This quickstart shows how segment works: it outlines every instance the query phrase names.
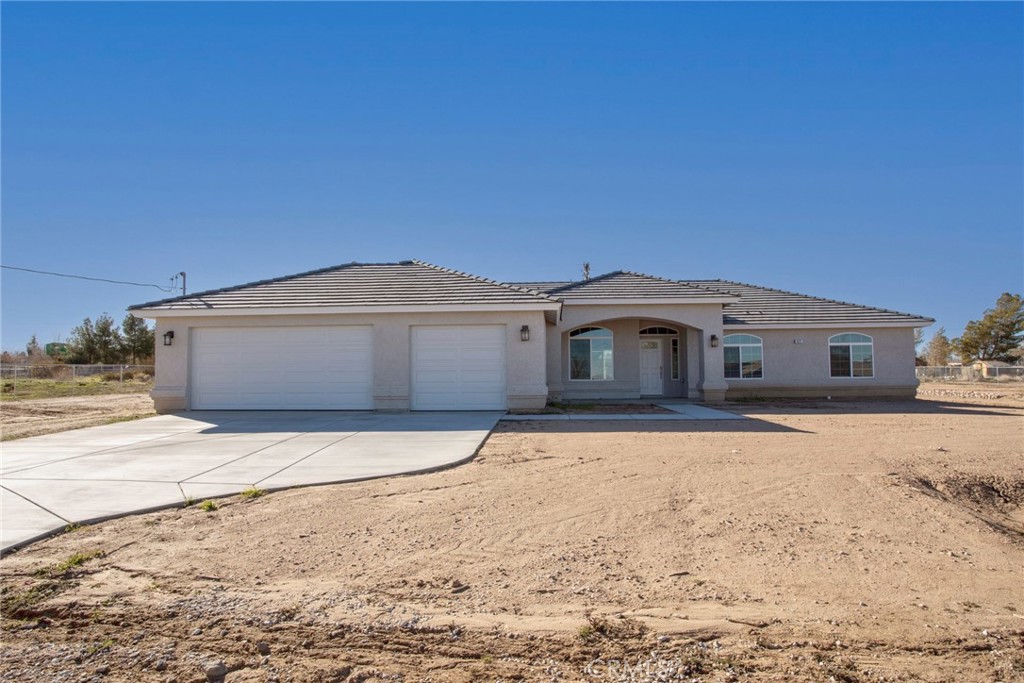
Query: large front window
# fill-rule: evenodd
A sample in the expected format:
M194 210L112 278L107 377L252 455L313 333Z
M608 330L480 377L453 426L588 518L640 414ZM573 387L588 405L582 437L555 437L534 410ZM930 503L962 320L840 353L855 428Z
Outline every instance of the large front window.
M763 344L761 338L753 335L741 334L731 334L723 337L723 343L725 370L725 379L763 379Z
M830 377L873 377L873 341L870 336L857 333L844 333L829 337Z
M609 329L594 327L585 327L570 332L569 348L570 354L570 380L613 380L613 335Z

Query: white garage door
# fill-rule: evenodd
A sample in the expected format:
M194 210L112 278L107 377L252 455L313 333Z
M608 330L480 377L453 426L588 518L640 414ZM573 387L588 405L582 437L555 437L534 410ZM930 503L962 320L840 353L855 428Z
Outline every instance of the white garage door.
M320 327L299 327L197 328L192 331L191 343L190 406L195 409L373 409L373 336L371 326L324 326Z
M484 325L480 326L416 326L412 328L412 409L417 410L502 410L506 408L506 328L502 325Z

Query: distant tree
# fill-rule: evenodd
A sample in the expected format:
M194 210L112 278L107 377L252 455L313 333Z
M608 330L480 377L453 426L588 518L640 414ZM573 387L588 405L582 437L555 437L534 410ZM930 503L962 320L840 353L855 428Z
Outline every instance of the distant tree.
M133 363L152 358L154 354L154 330L150 329L144 319L139 318L127 313L121 324L124 354L125 358Z
M1020 346L1024 337L1024 299L1018 294L1003 293L998 299L994 308L986 310L981 320L969 322L965 328L962 336L953 340L952 346L964 362L971 360L999 360L1011 362L1014 358L1011 352Z
M95 328L91 319L87 317L83 320L82 324L74 328L68 340L68 362L78 364L88 364L97 362L98 355Z
M34 333L26 346L26 354L30 357L44 355L43 348L38 344L37 337Z
M914 328L914 344L916 350L924 341L924 328Z
M925 348L924 353L928 366L944 366L949 364L950 358L952 351L951 343L945 333L944 327L940 327L933 336Z
M118 326L112 317L105 313L97 318L94 326L98 362L105 364L121 363L124 359L124 341Z

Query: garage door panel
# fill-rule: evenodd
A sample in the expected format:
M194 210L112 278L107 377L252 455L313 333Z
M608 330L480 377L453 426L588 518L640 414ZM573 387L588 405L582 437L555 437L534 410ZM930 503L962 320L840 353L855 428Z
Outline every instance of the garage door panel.
M193 330L191 357L191 407L198 409L371 409L373 365L372 328L368 326L333 326L328 327L262 328L198 328Z
M412 328L412 405L414 410L503 410L506 406L506 327L502 325L483 325L479 326L418 326Z

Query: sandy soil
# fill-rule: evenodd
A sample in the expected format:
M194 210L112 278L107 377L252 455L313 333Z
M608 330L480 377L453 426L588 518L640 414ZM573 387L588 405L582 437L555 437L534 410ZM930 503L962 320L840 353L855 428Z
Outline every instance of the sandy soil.
M152 400L147 394L114 394L110 395L69 397L0 402L0 439L7 440L64 431L109 423L115 421L155 415Z
M136 516L75 531L17 552L0 562L5 616L0 681L200 681L229 681L805 681L1023 681L1024 660L1024 387L924 386L923 400L899 402L758 402L730 407L754 418L744 422L509 423L498 428L472 463L435 474L281 492L250 500L228 499L213 513L190 508Z

